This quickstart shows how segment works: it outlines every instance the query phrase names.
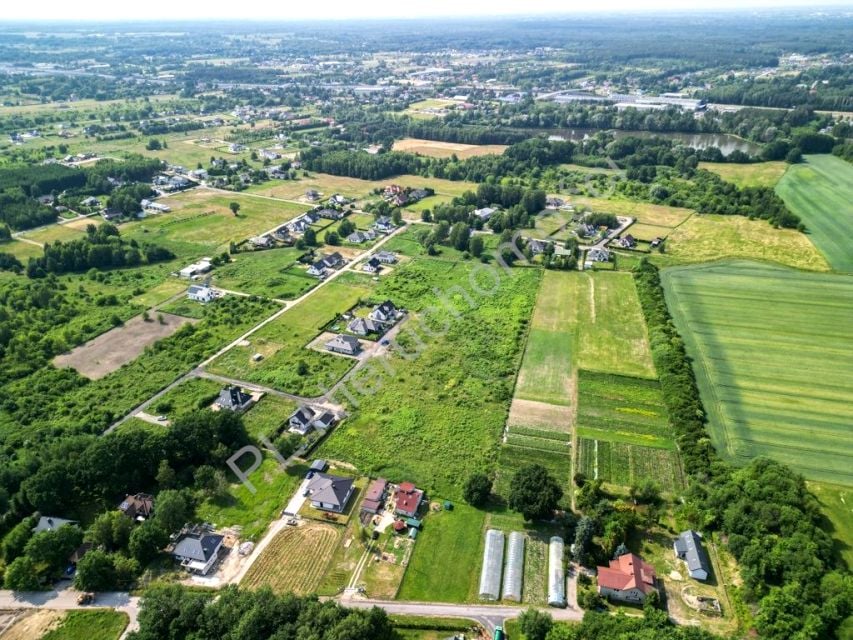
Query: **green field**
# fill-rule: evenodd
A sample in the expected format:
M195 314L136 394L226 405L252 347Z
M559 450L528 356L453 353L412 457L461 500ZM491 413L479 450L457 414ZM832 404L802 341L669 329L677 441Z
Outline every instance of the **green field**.
M829 526L825 528L833 537L836 549L849 568L853 568L853 494L849 488L830 484L814 482L807 482L808 489L819 501L821 509L829 521Z
M41 640L118 640L124 631L129 622L127 614L109 609L84 610L70 611L65 614L57 627L41 637Z
M208 367L211 372L272 387L289 392L310 397L319 396L341 378L354 365L354 360L311 349L304 348L321 332L323 327L368 295L369 290L355 285L347 285L334 281L326 285L251 336L250 344L233 348L215 361ZM307 364L307 373L300 375L298 371L299 361ZM256 363L252 356L257 353L263 354L263 359Z
M745 164L731 163L719 163L701 162L698 168L707 170L720 176L723 180L733 183L740 188L751 187L774 187L782 177L789 165L782 161L771 161Z
M184 414L209 406L222 388L222 384L209 379L199 378L192 378L166 393L156 402L151 405L149 412L155 415L163 415L172 420Z
M712 441L725 458L743 463L759 455L769 455L803 473L807 478L846 485L853 483L853 444L849 437L849 427L853 420L853 358L853 325L850 321L850 311L853 306L853 277L806 273L747 262L730 262L711 265L673 268L661 273L672 315L692 357L703 402L708 414Z
M806 226L810 238L827 259L833 269L849 273L853 272L853 246L850 241L850 231L853 226L853 165L833 155L811 155L801 164L791 166L777 186L776 191L792 211L801 217Z
M653 479L662 490L671 492L681 489L685 484L677 451L631 444L625 442L586 438L580 438L578 442L578 469L589 478L600 479L608 483L623 486L629 486L643 479Z
M297 260L305 252L294 248L281 248L268 250L240 253L232 257L232 261L214 270L213 285L228 290L277 299L295 299L318 284L317 278L308 275L305 269L298 264Z

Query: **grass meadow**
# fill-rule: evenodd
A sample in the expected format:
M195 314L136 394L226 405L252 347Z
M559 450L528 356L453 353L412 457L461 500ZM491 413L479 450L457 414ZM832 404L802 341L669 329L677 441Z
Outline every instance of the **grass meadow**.
M853 567L853 491L848 487L816 482L807 482L808 490L818 499L822 510L829 522L829 526L824 528L832 535L836 550L846 563L848 567Z
M849 273L853 272L853 248L850 241L850 230L853 226L853 165L833 155L809 155L804 163L791 166L776 187L776 191L792 211L801 217L807 228L808 236L825 257L833 269Z
M279 248L261 251L242 252L232 257L232 262L219 267L214 271L212 283L219 288L276 299L295 299L318 284L317 278L309 275L304 268L299 265L298 260L305 251L294 248Z
M735 184L740 188L751 187L766 187L773 188L779 181L785 173L789 165L782 161L763 162L746 164L728 163L719 163L701 162L698 167L716 174L726 181Z
M724 457L741 463L760 455L772 456L811 479L846 485L853 483L853 444L848 436L853 418L853 389L848 382L853 378L853 325L850 321L850 310L853 306L853 277L806 273L747 262L728 262L664 270L662 279L674 319L692 357L703 402L708 413L712 440Z
M109 609L89 609L85 610L67 611L57 626L41 637L41 640L118 640L123 633L129 622L127 614Z

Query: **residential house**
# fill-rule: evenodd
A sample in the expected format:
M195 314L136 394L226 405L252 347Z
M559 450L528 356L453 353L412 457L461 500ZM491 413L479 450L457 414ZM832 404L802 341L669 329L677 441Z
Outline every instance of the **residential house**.
M310 211L303 214L302 218L309 224L313 224L317 222L320 218L318 214L314 211Z
M205 283L204 285L191 285L187 291L187 298L190 300L203 303L207 303L213 301L216 297L215 290Z
M472 215L484 221L488 221L498 209L484 206L484 208L477 209L472 212Z
M88 197L81 201L81 206L92 208L101 206L101 201L97 198L92 196Z
M264 249L269 248L273 245L273 239L268 235L262 235L260 236L256 236L249 239L249 243L256 248L260 249Z
M268 160L272 161L277 160L281 158L281 154L275 151L266 149L260 149L258 154L262 160Z
M550 196L546 198L546 208L554 209L558 209L559 207L563 206L564 202L561 198Z
M708 557L701 543L701 538L698 533L692 530L688 530L681 533L675 541L673 546L676 556L681 560L685 561L690 577L700 581L706 581L710 573L710 565Z
M391 199L395 197L404 193L404 189L400 186L395 184L391 184L386 186L383 190L383 194L382 194L385 199Z
M652 248L656 248L663 242L663 238L659 237L656 237L651 241L650 246Z
M204 169L196 169L189 172L189 177L199 181L206 180L209 176L208 172Z
M338 334L335 338L325 343L325 348L329 351L346 355L355 356L361 351L361 344L359 340L352 336L342 334Z
M135 521L140 522L144 521L152 515L154 504L154 496L144 493L138 493L134 495L126 495L125 499L121 502L118 508L124 515Z
M310 227L310 223L303 218L297 218L288 224L287 228L291 233L296 234L304 234L306 230Z
M638 555L627 553L610 562L608 567L598 566L598 593L605 598L626 602L643 603L649 594L657 590L655 569L645 562Z
M331 206L346 206L351 201L347 198L339 194L334 194L329 198L328 203Z
M366 491L364 499L361 507L362 511L374 514L379 513L383 508L387 492L388 482L382 478L377 478L370 483Z
M382 267L382 263L375 257L371 257L362 267L363 271L370 273L376 273L380 271Z
M247 148L243 145L238 143L231 143L229 146L229 152L232 153L239 153L245 150Z
M354 490L353 479L322 473L315 473L308 483L307 492L313 508L336 513L343 513Z
M114 208L105 208L101 213L101 215L106 221L111 222L119 219L123 216L123 212L121 210Z
M332 269L336 269L344 265L344 259L338 251L334 253L324 257L320 260L327 268Z
M222 389L217 399L214 404L224 410L241 411L249 407L253 401L252 396L243 392L238 386L229 386Z
M166 186L167 189L176 190L185 189L191 185L190 181L186 178L182 176L173 176L168 180L168 184Z
M321 195L317 190L310 189L305 192L305 197L310 201L314 202L320 199Z
M621 248L632 249L636 247L637 243L636 239L632 235L628 234L618 240L618 244Z
M348 331L357 335L364 336L372 334L382 333L384 330L384 325L375 322L369 318L354 318L347 326Z
M387 251L380 251L375 255L376 259L383 264L394 264L398 262L398 259L395 253Z
M316 212L319 217L321 218L333 220L341 220L345 216L344 212L333 209L327 208L323 208Z
M541 254L545 253L548 247L553 246L553 243L549 241L537 239L530 239L528 245L528 247L533 254Z
M68 561L72 566L76 567L80 560L90 551L94 548L93 543L89 542L84 542L69 556Z
M373 226L375 230L381 233L386 234L390 233L396 229L396 226L393 222L389 216L383 216L376 220Z
M414 189L408 193L408 200L413 203L423 199L430 196L431 194L430 192L424 189Z
M305 435L312 429L318 429L325 430L334 424L336 420L336 416L331 412L314 408L308 405L302 405L288 418L289 430L300 435Z
M368 317L375 322L385 325L393 325L402 317L403 312L396 308L393 302L386 300L386 301L377 306L370 312Z
M54 531L64 526L69 525L77 524L77 521L56 517L41 516L37 524L32 530L35 534L47 531Z
M592 247L587 253L586 260L593 262L607 262L611 260L610 252L607 248L603 247Z
M416 487L412 482L403 482L398 485L395 497L395 514L411 518L416 516L424 496L424 492Z
M194 527L185 530L180 533L170 553L176 560L180 561L182 567L192 573L206 575L217 561L225 538L221 535L214 534L199 527Z
M326 265L323 260L320 260L315 262L309 266L307 272L308 274L322 279L326 276L327 269Z

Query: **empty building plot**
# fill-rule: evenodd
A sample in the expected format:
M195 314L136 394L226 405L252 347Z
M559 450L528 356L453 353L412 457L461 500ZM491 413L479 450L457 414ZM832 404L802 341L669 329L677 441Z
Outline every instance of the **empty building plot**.
M505 600L511 600L520 602L522 598L522 585L524 568L525 538L521 532L514 531L509 534L504 572L502 598Z
M479 599L495 601L500 598L505 538L502 531L491 529L486 532L485 547L479 589Z
M558 536L554 536L550 538L549 549L549 585L548 602L549 606L560 607L566 607L566 599L564 563L564 542L562 538Z

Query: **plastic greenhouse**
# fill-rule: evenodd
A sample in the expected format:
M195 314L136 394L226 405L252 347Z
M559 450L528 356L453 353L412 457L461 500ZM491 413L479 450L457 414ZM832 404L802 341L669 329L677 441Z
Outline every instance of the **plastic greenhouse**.
M564 556L564 542L562 538L555 536L550 539L549 550L549 586L548 605L558 607L566 607L565 582L565 576L563 564Z
M509 534L504 572L502 598L508 600L521 601L522 597L522 585L524 565L525 539L524 535L520 532L514 531Z
M504 532L489 529L486 533L484 555L479 590L479 598L483 600L498 600L500 597L501 579L503 563L504 545Z

